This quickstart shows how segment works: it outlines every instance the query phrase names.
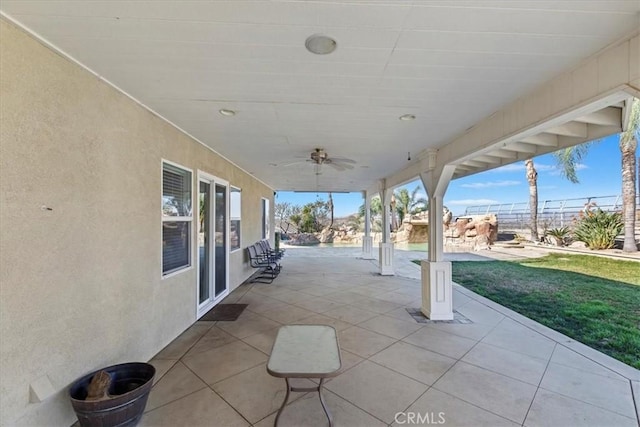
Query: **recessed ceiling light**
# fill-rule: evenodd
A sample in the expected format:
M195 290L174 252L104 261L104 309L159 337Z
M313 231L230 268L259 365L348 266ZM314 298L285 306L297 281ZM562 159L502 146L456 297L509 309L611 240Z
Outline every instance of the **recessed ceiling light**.
M337 47L337 42L332 38L325 35L319 34L315 34L308 37L305 42L305 45L308 51L315 54L322 55L332 53Z
M411 114L405 114L399 117L399 119L403 121L410 121L415 119L416 117L415 115Z
M220 109L219 112L221 115L229 117L233 116L237 113L233 110L229 109Z

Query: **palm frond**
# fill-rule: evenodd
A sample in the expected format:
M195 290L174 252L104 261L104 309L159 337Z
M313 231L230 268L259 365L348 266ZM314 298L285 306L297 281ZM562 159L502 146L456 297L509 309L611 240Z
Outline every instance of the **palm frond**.
M562 176L573 183L579 183L579 179L577 175L577 168L580 162L587 154L590 148L596 142L588 142L576 146L564 148L553 153Z

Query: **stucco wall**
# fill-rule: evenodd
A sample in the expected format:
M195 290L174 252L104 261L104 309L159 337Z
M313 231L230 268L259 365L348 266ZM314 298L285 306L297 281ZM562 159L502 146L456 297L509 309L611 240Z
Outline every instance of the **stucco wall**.
M171 160L195 171L199 169L221 178L242 189L242 248L260 238L261 222L260 197L269 198L273 208L273 190L248 175L85 70L45 46L8 22L0 20L0 186L0 337L1 425L69 425L75 420L65 393L70 383L85 372L115 363L147 360L196 320L196 268L161 281L161 159ZM29 385L45 376L57 393L42 403L29 403ZM244 250L230 256L230 281L233 289L252 272L244 262Z

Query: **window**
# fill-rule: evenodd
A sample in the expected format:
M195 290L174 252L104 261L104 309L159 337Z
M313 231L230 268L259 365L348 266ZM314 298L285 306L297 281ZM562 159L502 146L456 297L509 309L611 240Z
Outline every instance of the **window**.
M270 234L269 225L270 220L269 219L269 200L265 199L262 199L262 238L264 239L268 239Z
M230 187L230 248L232 251L240 248L241 244L241 190L238 188Z
M192 175L191 171L170 163L163 161L162 200L162 260L163 276L191 266L191 230L193 217L192 212Z

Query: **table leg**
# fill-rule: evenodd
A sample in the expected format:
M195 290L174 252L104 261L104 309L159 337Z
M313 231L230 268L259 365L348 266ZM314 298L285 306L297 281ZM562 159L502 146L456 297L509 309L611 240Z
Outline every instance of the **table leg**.
M329 421L329 427L333 427L333 420L331 415L327 407L322 394L322 390L324 379L325 378L321 378L319 383L318 390L320 401L324 411Z
M278 411L274 422L274 427L277 427L279 418L287 403L289 398L291 389L288 378L285 378L286 384L286 393L285 398L282 404L282 405Z

